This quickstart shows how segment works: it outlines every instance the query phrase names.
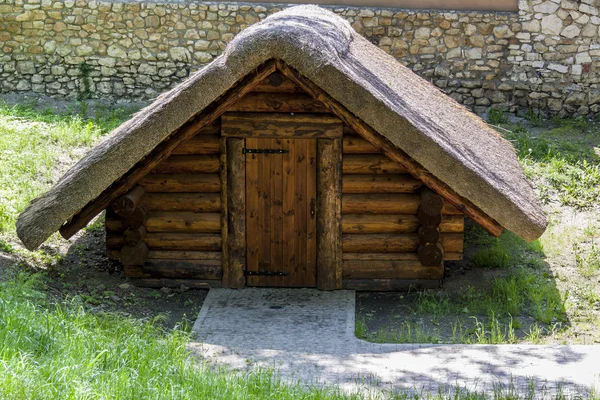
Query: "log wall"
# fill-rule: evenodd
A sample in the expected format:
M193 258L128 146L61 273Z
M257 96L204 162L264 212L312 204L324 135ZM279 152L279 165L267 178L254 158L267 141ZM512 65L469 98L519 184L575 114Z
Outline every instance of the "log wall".
M109 257L120 260L124 265L124 274L143 286L178 286L182 284L189 287L220 287L222 278L221 253L222 246L221 233L221 214L220 143L220 118L214 123L204 128L173 151L168 157L137 183L145 192L141 200L141 206L147 210L147 217L142 225L146 233L141 240L148 250L145 262L140 266L128 265L128 260L123 255L126 227L124 220L109 207L106 214L107 246Z
M423 266L424 248L435 234L433 245L439 247L444 260L462 259L464 220L463 214L447 202L443 202L440 221L433 224L426 223L419 211L426 188L400 165L383 154L379 149L345 125L342 138L341 219L341 285L345 288L361 290L403 290L412 287L436 287L444 273L443 263ZM221 252L227 241L223 228L227 220L227 191L222 191L223 181L227 175L222 164L228 158L223 155L225 136L221 138L221 117L180 146L138 184L145 192L140 204L148 213L142 225L144 232L128 231L129 235L144 236L140 240L147 248L146 262L141 266L125 265L125 274L148 286L180 285L206 287L220 286L224 268L228 269L227 263L222 264ZM255 118L258 112L274 116L272 126L265 120L265 132L277 132L278 116L302 113L304 118L327 119L328 108L305 93L289 79L276 72L227 110L233 116ZM126 244L125 233L127 224L109 208L106 219L108 253L110 257L123 259L122 250ZM232 278L226 270L227 285L244 286L244 277ZM244 131L240 138L257 133ZM322 288L340 287L330 283ZM135 256L144 250L136 249Z
M390 159L347 126L344 131L343 144L342 213L343 287L361 290L395 290L408 289L411 285L419 287L436 287L444 272L443 264L436 266L423 266L417 253L420 243L418 234L421 224L417 215L421 200L419 193L423 185L407 173L401 165ZM443 203L442 220L439 226L440 241L444 249L444 260L457 260L462 259L464 218L461 212L448 203Z

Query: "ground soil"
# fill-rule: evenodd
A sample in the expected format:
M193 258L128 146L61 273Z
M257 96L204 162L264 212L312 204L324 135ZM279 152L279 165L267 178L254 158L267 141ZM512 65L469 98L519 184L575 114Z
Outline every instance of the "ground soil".
M51 298L57 301L79 298L87 305L92 312L116 312L128 317L144 320L156 320L168 330L178 325L191 326L197 317L208 290L188 288L184 286L177 288L148 288L136 287L124 276L120 263L107 259L105 248L105 235L103 229L81 231L71 242L55 238L41 248L42 253L48 257L43 260L25 259L14 254L0 253L0 276L10 270L10 265L17 263L31 270L42 273L46 277L43 281ZM18 250L19 243L15 241L11 243Z

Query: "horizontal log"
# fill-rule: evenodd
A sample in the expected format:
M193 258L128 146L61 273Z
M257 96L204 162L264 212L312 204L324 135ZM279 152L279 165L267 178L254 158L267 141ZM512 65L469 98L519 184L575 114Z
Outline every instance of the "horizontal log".
M138 182L148 192L189 193L193 192L198 193L220 193L220 179L218 174L148 174Z
M219 146L220 136L216 135L198 135L193 137L176 148L171 154L174 155L187 155L191 154L202 155L219 154Z
M131 283L140 287L146 287L159 288L166 287L179 288L182 286L195 289L200 289L221 288L221 280L210 280L188 279L165 279L143 278L135 278L131 279Z
M220 135L221 127L221 125L220 118L217 118L217 119L209 124L210 125L205 126L196 132L193 137L200 135Z
M152 173L166 173L171 174L194 173L207 174L219 172L219 159L218 155L174 155L163 161L152 170Z
M251 92L232 105L228 112L269 112L292 113L324 113L329 112L322 103L308 95L303 93L269 93Z
M127 228L121 219L114 217L109 217L108 214L105 217L105 227L108 233L109 232L124 232Z
M419 204L419 196L415 194L347 194L342 196L342 214L410 214L415 215Z
M346 279L442 279L444 272L444 268L440 265L434 267L428 266L429 267L422 266L419 261L372 261L352 260L343 262L343 278Z
M120 256L120 260L122 264L127 265L143 265L148 257L149 250L146 244L142 242L131 244L127 244L122 248Z
M138 227L131 227L126 229L123 233L123 239L126 244L132 244L140 242L145 238L147 234L147 230L143 225Z
M123 236L122 237L122 232L120 233L107 232L106 235L106 245L108 249L115 250L115 249L119 251L120 253L120 249L124 246L125 242Z
M141 265L125 265L123 266L124 274L125 276L129 278L136 278L143 277L144 275L143 270Z
M118 216L124 217L129 215L134 212L136 208L140 203L146 191L140 186L136 186L123 196L117 199L112 203L111 208Z
M147 235L145 242L151 250L180 250L203 251L221 251L221 234L190 233L151 233Z
M207 279L209 280L222 278L221 260L170 260L166 259L158 260L149 260L143 266L143 272L147 277L156 278L194 279Z
M463 253L446 253L445 251L444 256L444 260L451 261L455 261L462 260L463 258Z
M217 233L221 232L220 213L205 213L183 212L152 212L146 222L146 227L149 232L180 232Z
M455 253L462 253L464 244L464 233L442 233L440 236L440 242L443 247L444 252Z
M418 219L416 215L402 214L345 214L342 218L342 233L410 233L417 232L419 225ZM449 232L459 233L464 231L464 218L461 216L443 216L441 224L439 228L440 232Z
M434 279L430 280L422 279L344 279L342 282L343 289L347 289L361 291L383 291L387 292L394 291L405 291L425 289L434 289L439 288L441 284L441 280Z
M379 149L358 135L343 135L343 154L379 154L381 153Z
M363 193L414 193L422 186L421 182L413 178L409 175L403 175L344 175L342 179L342 191L344 194Z
M149 212L147 208L144 204L141 204L135 208L131 213L121 217L122 223L127 227L139 227L144 223L148 216Z
M344 252L370 252L398 253L405 252L407 253L416 251L418 246L418 239L416 234L397 234L393 235L387 234L344 234L342 237L342 246Z
M250 137L280 137L303 138L341 138L342 134L342 125L340 120L335 117L328 114L315 114L301 113L297 114L261 113L227 113L222 116L222 133L224 136L241 138Z
M253 92L268 92L272 93L274 92L303 93L304 91L294 83L290 80L284 77L278 72L275 72L272 74L257 85L253 90Z
M417 231L419 224L416 215L402 214L389 215L381 214L347 214L342 216L342 233L412 233Z
M434 267L441 266L443 261L443 256L444 250L440 242L423 244L418 247L417 252L421 264L425 267Z
M418 257L416 253L343 253L342 258L344 261L351 260L374 261L414 261L418 262Z
M190 260L221 260L221 252L195 251L171 251L151 250L148 255L148 259L167 259Z
M342 198L342 214L412 214L415 216L421 200L417 194L345 194ZM461 212L449 203L445 202L442 212L446 215L457 215L462 216Z
M416 252L419 245L418 234L413 233L409 234L343 234L343 251L350 253L403 253ZM445 233L440 235L440 241L445 251L450 252L462 252L463 248L463 235L459 233Z
M220 212L221 204L220 193L149 193L144 198L143 203L151 212L164 211L186 211L203 213Z
M382 154L348 154L343 157L343 174L405 174L406 170L402 165L392 160L388 157Z

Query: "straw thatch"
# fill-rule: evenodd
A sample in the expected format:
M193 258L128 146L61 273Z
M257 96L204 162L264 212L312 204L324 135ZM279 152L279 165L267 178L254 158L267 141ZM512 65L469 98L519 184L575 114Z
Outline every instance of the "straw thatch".
M29 250L36 248L63 224L122 176L170 134L211 103L242 78L269 59L281 59L317 84L333 98L393 143L459 194L473 203L501 225L527 240L533 240L544 232L547 222L534 191L526 179L512 147L483 121L355 32L346 21L330 12L315 6L299 6L277 13L241 32L228 46L222 55L123 124L65 174L52 189L32 202L16 222L18 235Z

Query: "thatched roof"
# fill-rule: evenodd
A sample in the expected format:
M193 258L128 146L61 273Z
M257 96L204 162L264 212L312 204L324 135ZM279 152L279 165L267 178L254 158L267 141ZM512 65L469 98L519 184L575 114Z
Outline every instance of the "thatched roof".
M314 6L298 6L275 14L241 32L227 47L223 54L175 88L157 98L153 103L122 125L67 172L53 188L32 202L17 220L17 233L28 249L36 248L88 203L96 198L174 131L267 60L280 59L298 71L407 154L460 195L469 200L501 225L527 240L533 240L544 232L547 222L536 195L523 173L512 146L483 121L355 32L347 22L333 13Z

